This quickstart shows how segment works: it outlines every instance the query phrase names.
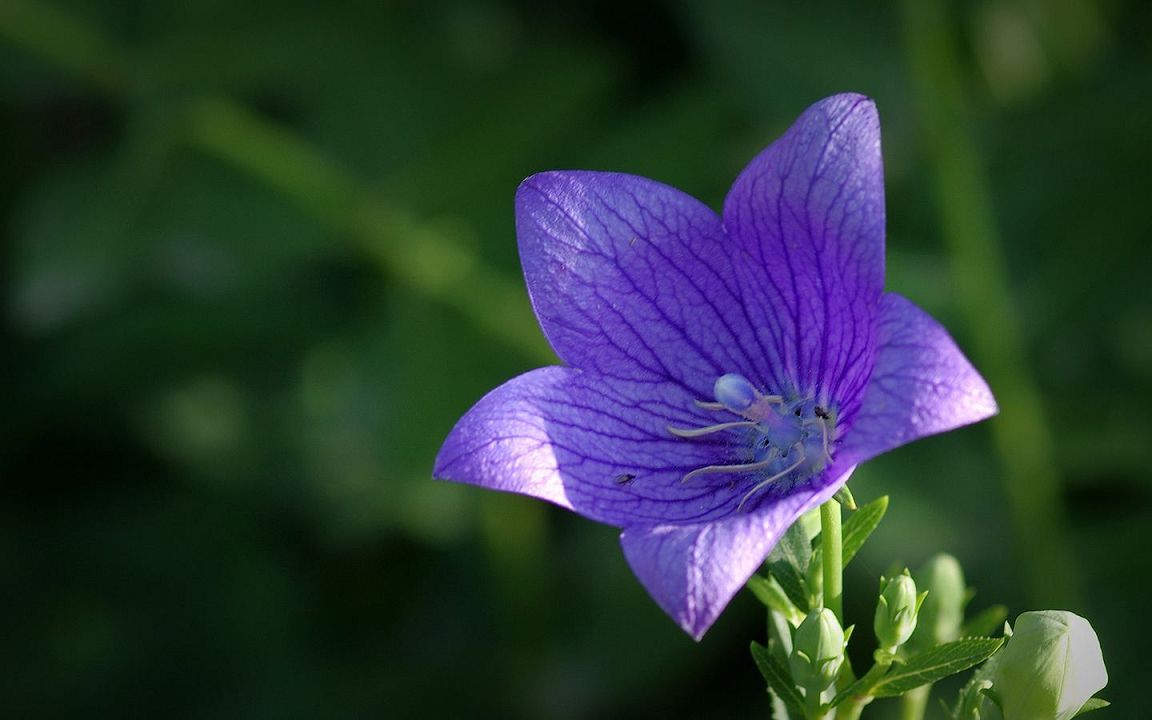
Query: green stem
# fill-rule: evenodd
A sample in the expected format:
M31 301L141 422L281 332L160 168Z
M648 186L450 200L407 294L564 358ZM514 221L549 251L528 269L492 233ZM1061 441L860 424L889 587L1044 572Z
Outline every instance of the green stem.
M821 534L822 568L824 606L832 611L843 625L842 606L842 538L841 509L839 504L834 498L821 505Z
M922 720L925 714L932 685L925 685L914 689L904 694L901 698L901 720Z
M847 701L838 706L835 716L837 720L858 720L861 716L865 703L863 702Z
M882 680L890 668L894 659L896 648L881 648L876 654L876 659L873 665L861 679L859 688L838 706L836 716L837 720L854 720L860 717L864 706L868 704L874 699L871 694L876 685Z

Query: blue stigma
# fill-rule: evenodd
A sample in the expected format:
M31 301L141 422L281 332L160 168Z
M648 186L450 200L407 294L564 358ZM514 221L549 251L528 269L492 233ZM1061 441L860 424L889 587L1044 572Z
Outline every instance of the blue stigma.
M714 385L714 395L717 402L732 413L740 414L752 406L760 395L749 381L741 375L732 373L719 376Z
M729 373L717 378L714 387L715 402L696 401L699 408L728 413L739 417L701 428L668 428L669 432L680 438L691 439L723 432L733 434L733 463L696 468L682 476L681 483L704 475L719 474L747 476L746 490L738 509L768 485L781 480L789 480L794 484L815 476L827 466L831 458L836 423L834 411L814 404L810 399L763 394L748 380L739 374Z

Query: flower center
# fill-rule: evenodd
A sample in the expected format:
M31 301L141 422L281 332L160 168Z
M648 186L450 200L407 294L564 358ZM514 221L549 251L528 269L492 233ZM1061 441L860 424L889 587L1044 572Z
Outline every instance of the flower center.
M669 432L680 438L691 439L727 432L736 436L733 446L737 453L732 464L707 466L688 471L681 479L682 484L708 474L745 475L751 477L751 484L738 505L738 511L754 496L772 483L789 478L793 484L812 477L822 471L830 462L836 422L834 410L817 405L809 398L762 394L744 376L729 373L717 379L714 386L715 401L695 401L699 408L736 415L740 418L698 428L667 427Z

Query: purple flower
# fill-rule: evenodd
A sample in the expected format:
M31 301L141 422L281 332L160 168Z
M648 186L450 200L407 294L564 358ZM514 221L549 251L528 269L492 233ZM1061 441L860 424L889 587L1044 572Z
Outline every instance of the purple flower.
M915 439L987 418L997 411L991 392L942 327L900 295L883 292L885 213L878 116L871 100L858 95L837 95L811 106L787 133L756 157L735 181L720 216L693 198L652 180L617 173L548 171L525 180L516 196L517 233L528 290L543 331L565 366L536 369L509 381L480 400L454 427L436 459L435 477L540 497L594 520L620 527L624 556L655 600L693 637L700 638L794 520L832 496L860 462Z

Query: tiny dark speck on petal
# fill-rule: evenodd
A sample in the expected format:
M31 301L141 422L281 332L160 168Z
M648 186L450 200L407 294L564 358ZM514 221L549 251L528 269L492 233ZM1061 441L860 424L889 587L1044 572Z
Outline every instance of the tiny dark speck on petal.
M628 485L637 477L633 474L628 474L626 473L618 475L615 479L615 483L619 485Z

